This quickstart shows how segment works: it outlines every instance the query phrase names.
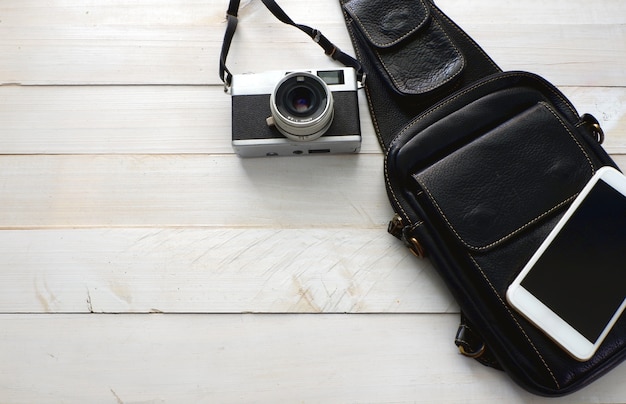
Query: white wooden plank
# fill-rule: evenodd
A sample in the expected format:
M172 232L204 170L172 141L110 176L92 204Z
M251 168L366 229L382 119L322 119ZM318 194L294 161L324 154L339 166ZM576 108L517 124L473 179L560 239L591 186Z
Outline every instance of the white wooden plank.
M545 402L518 389L502 374L460 357L452 343L458 316L457 309L427 261L418 261L384 231L390 214L382 179L382 160L366 116L364 155L320 158L240 161L231 155L228 99L216 85L217 59L224 30L224 0L56 0L52 2L21 0L0 3L0 155L0 295L0 402ZM606 0L567 0L511 2L441 0L437 2L506 69L526 69L544 75L562 88L581 112L592 112L602 121L611 153L624 154L624 89L626 69L626 2ZM229 64L235 72L333 64L302 34L273 20L258 1L243 1L242 19ZM336 0L309 1L280 2L296 20L318 27L344 49L351 49ZM564 402L625 402L624 365ZM135 314L131 315L31 314L74 312L141 313L157 311L207 313L269 312L282 314ZM131 84L117 87L18 87L3 84ZM421 313L363 315L291 314L282 313ZM626 167L626 157L616 154L618 163ZM172 84L141 87L136 84Z
M426 403L439 402L489 403L620 402L626 401L626 386L621 382L626 376L626 367L621 366L583 390L560 400L535 397L519 388L501 372L487 368L459 354L452 342L458 320L456 315L180 315L1 315L0 323L0 394L5 402L70 403L99 402L161 402L232 403L320 402L327 403L363 402L373 403L404 402Z
M525 24L548 25L560 25L595 24L601 21L607 24L623 24L626 20L626 5L622 2L611 0L595 0L591 2L583 0L552 0L548 2L541 0L526 0L522 2L513 1L473 0L470 5L466 0L436 0L435 4L439 7L451 18L455 21L463 21L463 25L479 22L483 24Z
M545 30L536 25L525 25L511 29L508 25L471 28L471 33L475 39L503 70L522 70L537 73L556 85L597 86L623 86L626 81L626 24L604 27L584 25L576 26L557 26ZM495 37L494 31L498 33Z
M3 17L0 26L0 83L43 84L217 84L219 54L224 33L227 3L215 0L207 2L181 0L168 2L162 0L128 1L78 3L69 0L56 2L52 5L29 1L0 6L0 13ZM333 63L306 35L275 20L262 4L242 1L241 17L249 21L238 28L238 37L246 38L249 34L256 39L259 32L266 40L255 41L250 48L237 47L232 50L232 67L260 65L261 69L294 68L283 63L271 65L274 58L267 55L274 51L279 59L306 62L304 67L323 65L329 66ZM338 3L332 0L326 0L316 7L315 3L297 8L312 15L324 16L323 8L335 18L319 26L341 47L348 48L350 43ZM281 52L272 44L282 41L291 45ZM242 53L247 54L245 63L238 55ZM317 19L327 20L326 16Z
M598 119L605 134L605 139L603 146L607 152L617 154L626 154L626 86L612 88L606 87L602 88L576 87L562 87L560 89L570 100L580 114L589 113L593 115ZM623 83L626 84L626 72ZM623 164L622 168L626 168Z
M626 3L609 0L599 0L591 2L560 0L547 2L539 0L532 0L520 2L483 0L468 2L461 0L439 0L435 3L454 21L458 24L505 70L527 70L541 75L559 86L573 85L580 86L623 86L626 81Z
M126 0L103 4L93 2L77 4L70 0L64 0L51 4L30 1L0 4L0 56L0 83L51 84L218 84L217 64L224 28L225 2L209 2L152 0L139 3ZM544 75L559 85L580 85L613 86L623 85L626 62L626 30L624 26L625 4L618 1L601 1L598 7L590 7L584 0L554 2L550 8L535 0L530 6L516 7L512 13L509 2L495 5L491 2L470 3L458 1L443 2L442 7L506 69L525 69ZM331 61L303 34L278 22L257 2L244 2L238 34L234 42L230 63L234 71L261 71L271 69L332 65ZM324 0L317 2L285 2L284 7L297 21L317 26L342 49L352 49L337 0Z
M20 156L0 155L0 228L26 228L56 226L72 227L91 226L192 226L252 227L265 226L277 228L342 227L374 228L385 227L392 215L384 189L381 157L377 155L345 155L293 158L238 159L232 156L178 155L132 155Z
M19 231L0 231L0 307L0 313L35 312L59 313L180 312L184 313L297 312L303 313L454 312L459 311L429 262L412 257L404 245L381 229L337 229L327 230L305 229L280 230L264 229L84 229Z
M210 153L231 154L231 117L230 96L223 93L221 87L214 86L0 86L0 154L97 154L130 153L141 154ZM626 87L566 87L561 88L580 111L591 113L599 119L607 135L605 146L610 153L626 153ZM380 148L375 137L369 111L362 92L360 92L361 124L363 138L362 153L380 153Z
M0 312L217 312L455 312L455 306L428 262L414 259L397 240L386 234L384 224L370 227L368 223L355 222L346 227L311 228L320 223L295 229L287 223L281 228L262 227L222 228L220 224L206 228L199 228L75 229L85 217L72 216L63 230L10 230L8 225L0 234L0 268L6 268L0 275ZM111 214L115 207L110 205L108 218L100 219L106 222L124 222L132 214ZM5 204L9 217L23 202ZM143 220L160 220L153 216L135 212ZM79 205L81 202L59 202L52 205ZM32 220L27 212L38 210L32 207L23 214L24 220ZM166 217L175 213L165 209L159 214ZM254 216L240 215L239 219L252 221ZM321 212L310 212L309 221ZM282 216L297 215L292 209ZM226 204L221 204L219 213L223 214ZM618 156L618 163L624 163L624 156ZM385 204L380 211L389 212ZM56 198L43 195L44 200ZM261 214L273 216L269 211Z
M0 86L0 154L100 154L123 153L148 154L202 153L225 154L233 153L231 145L231 98L217 86ZM360 91L361 124L363 133L362 153L379 153L380 149L372 125L364 93Z
M386 195L382 169L382 159L377 155L344 155L295 158L280 158L238 159L231 156L175 155L124 155L20 156L0 155L0 228L82 227L92 226L135 227L139 226L162 227L181 226L303 228L384 228L393 214ZM626 168L626 156L616 155L616 162Z

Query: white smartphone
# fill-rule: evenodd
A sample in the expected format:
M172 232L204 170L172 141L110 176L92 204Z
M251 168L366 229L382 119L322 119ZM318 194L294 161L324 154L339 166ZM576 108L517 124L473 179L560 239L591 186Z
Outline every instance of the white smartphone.
M549 235L509 287L506 296L509 303L520 313L551 338L572 356L580 361L585 361L591 358L622 313L626 305L626 177L613 168L603 167L593 176Z

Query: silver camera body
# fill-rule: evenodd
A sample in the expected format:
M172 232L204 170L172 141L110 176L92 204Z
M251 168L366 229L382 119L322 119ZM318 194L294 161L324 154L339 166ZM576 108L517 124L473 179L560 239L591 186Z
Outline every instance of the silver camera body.
M241 74L233 76L231 88L232 102L232 147L240 157L284 156L318 154L355 153L360 152L361 140L356 72L351 67L338 69L308 69L293 71L271 71L253 74Z

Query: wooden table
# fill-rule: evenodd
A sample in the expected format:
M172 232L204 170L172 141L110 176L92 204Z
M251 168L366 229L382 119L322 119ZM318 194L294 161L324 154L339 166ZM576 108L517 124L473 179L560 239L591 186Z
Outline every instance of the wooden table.
M361 154L294 158L238 159L230 148L230 97L223 92L218 76L218 56L225 26L226 0L143 0L75 1L1 0L0 15L0 403L68 403L391 402L544 402L514 385L505 375L461 356L453 344L459 310L428 261L415 259L385 228L392 215L384 190L381 155L363 97L360 101L364 142ZM557 84L581 111L596 115L607 134L606 148L623 168L626 161L626 1L554 0L550 1L440 0L437 4L479 42L504 70L530 70ZM235 73L334 65L305 35L276 21L258 1L243 1L240 24L228 63ZM283 0L282 5L294 20L319 28L345 50L352 50L337 0L302 1ZM626 367L622 365L589 387L563 400L567 402L626 402Z

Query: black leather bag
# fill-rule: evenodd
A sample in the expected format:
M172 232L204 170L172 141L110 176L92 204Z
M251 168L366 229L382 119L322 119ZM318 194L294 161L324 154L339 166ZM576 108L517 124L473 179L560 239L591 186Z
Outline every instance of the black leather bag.
M366 90L379 141L385 151L397 132L418 114L456 90L464 87L477 80L501 70L469 36L428 0L341 0L348 27L359 60L367 73Z
M616 165L600 145L603 134L596 120L589 115L580 116L562 93L542 78L527 72L502 72L475 43L429 1L340 0L359 60L367 69L366 91L376 130L385 153L385 177L389 199L396 213L388 230L403 241L417 256L429 256L462 310L461 325L455 341L462 352L486 365L505 370L521 386L534 393L549 396L568 394L586 385L622 361L626 354L626 316L622 317L594 356L587 363L575 360L509 306L505 298L506 289L547 235L585 184L600 166Z

